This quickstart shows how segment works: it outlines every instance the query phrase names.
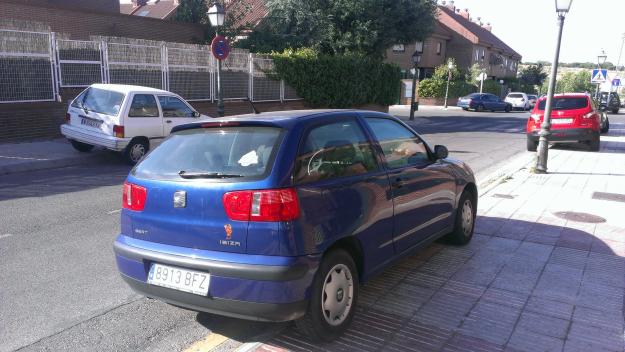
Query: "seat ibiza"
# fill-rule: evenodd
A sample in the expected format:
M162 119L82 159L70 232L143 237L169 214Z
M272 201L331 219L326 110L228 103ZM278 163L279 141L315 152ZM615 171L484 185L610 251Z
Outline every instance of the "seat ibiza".
M297 326L313 340L333 340L346 329L354 315L360 285L398 259L444 236L454 244L465 244L472 238L477 202L477 190L472 170L462 162L448 158L445 146L430 147L419 135L398 119L383 113L362 111L317 111L267 113L202 121L175 127L169 137L132 169L123 186L121 232L114 244L117 265L123 279L135 290L144 295L186 308L239 318L266 321L296 321Z

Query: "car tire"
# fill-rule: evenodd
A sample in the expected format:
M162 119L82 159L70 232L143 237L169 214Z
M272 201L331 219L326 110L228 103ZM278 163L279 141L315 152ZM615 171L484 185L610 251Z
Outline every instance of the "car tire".
M618 114L619 113L619 109L613 109L612 112L614 114Z
M604 126L602 126L600 133L603 134L608 133L609 129L609 119L606 118L606 120Z
M509 105L506 106L504 111L507 113L509 113L512 109L513 108Z
M467 108L462 108L462 110L466 111L470 110Z
M475 225L476 211L475 200L471 192L465 189L460 198L456 212L453 231L445 236L445 240L450 243L456 245L464 245L470 242L473 235Z
M475 112L480 112L484 111L485 108L483 104L479 104L479 106L478 104L475 110L477 111Z
M600 150L600 135L599 133L595 133L592 138L588 143L590 151L596 152Z
M73 148L80 152L90 152L94 147L94 145L88 144L73 140L70 140L71 145L72 143Z
M124 158L129 165L135 165L149 151L149 146L148 142L143 139L133 139L124 150L123 153Z
M527 141L527 151L532 152L536 152L537 150L538 142L536 141L534 141L528 138Z
M325 255L318 269L313 281L308 309L305 316L295 321L296 326L304 336L308 336L312 341L330 342L339 337L350 325L354 315L358 296L359 283L358 274L353 258L345 251L341 249L334 249ZM330 308L329 303L334 303L335 312L325 308ZM331 290L333 294L328 294Z

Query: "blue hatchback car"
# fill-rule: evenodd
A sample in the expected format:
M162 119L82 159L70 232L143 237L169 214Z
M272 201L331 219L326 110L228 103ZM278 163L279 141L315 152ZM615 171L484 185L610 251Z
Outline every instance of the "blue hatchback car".
M455 244L465 244L472 238L478 195L473 173L465 163L447 158L447 149L443 146L430 147L416 132L396 118L383 113L363 111L312 111L276 112L208 120L175 127L169 137L133 168L124 184L120 234L114 244L117 266L124 280L137 292L181 307L239 318L266 321L296 321L297 326L314 340L332 340L344 331L352 319L358 297L359 285L397 260L443 236Z

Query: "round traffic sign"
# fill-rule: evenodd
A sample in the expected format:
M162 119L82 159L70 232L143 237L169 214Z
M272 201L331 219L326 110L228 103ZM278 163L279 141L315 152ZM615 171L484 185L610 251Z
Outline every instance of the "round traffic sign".
M228 56L230 52L230 46L228 40L224 36L218 35L212 40L211 45L211 50L215 58L219 60L225 60Z

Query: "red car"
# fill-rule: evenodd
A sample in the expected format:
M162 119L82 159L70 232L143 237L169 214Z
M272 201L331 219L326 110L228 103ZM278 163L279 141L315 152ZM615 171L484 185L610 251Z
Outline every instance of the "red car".
M601 114L597 109L593 101L589 95L580 93L566 94L558 94L554 96L552 104L553 108L551 115L551 135L547 136L550 142L562 142L583 143L587 144L592 151L598 151L600 147ZM538 143L541 125L544 119L544 111L546 104L546 96L538 100L527 123L527 151L536 151Z

